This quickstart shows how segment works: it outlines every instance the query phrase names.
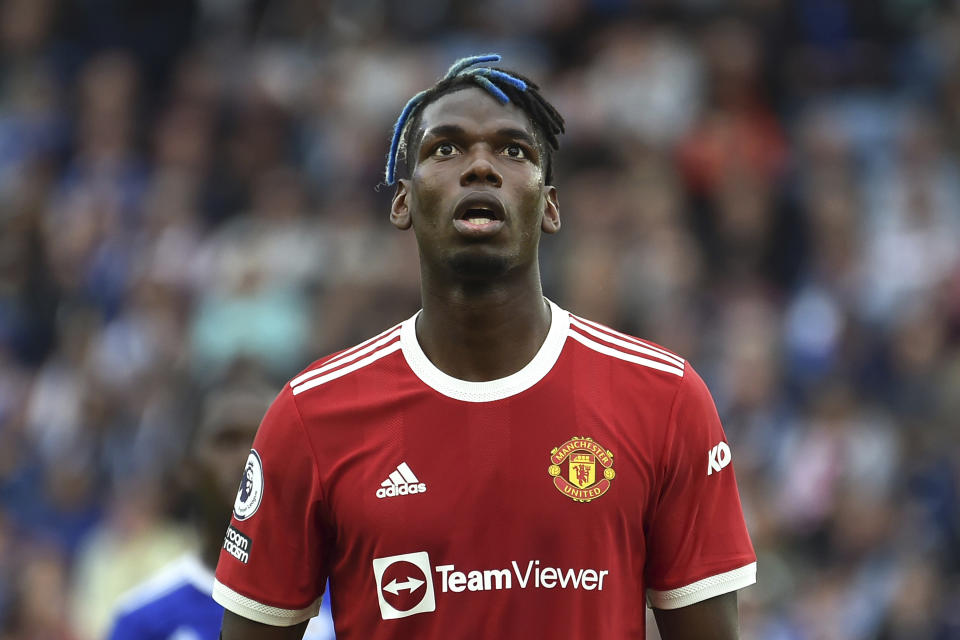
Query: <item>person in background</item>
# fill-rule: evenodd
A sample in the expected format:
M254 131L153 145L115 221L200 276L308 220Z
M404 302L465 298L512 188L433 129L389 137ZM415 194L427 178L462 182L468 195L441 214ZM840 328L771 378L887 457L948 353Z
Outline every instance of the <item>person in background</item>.
M225 386L208 393L203 403L201 418L188 453L184 476L190 496L190 503L200 543L197 551L184 555L126 594L119 602L109 640L214 640L218 638L224 608L213 600L214 569L221 548L235 544L223 534L236 494L236 471L241 468L262 417L273 398L273 391L263 385L244 383ZM333 640L335 636L328 607L319 616L313 619L304 637L310 640Z

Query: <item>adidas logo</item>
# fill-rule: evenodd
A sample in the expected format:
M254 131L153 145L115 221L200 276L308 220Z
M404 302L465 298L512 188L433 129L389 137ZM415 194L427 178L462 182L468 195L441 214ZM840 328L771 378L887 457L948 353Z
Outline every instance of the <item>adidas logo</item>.
M400 495L406 495L426 492L427 488L425 483L420 482L416 476L405 462L401 462L394 471L390 473L389 477L381 483L381 488L377 489L376 496L379 498L392 497Z

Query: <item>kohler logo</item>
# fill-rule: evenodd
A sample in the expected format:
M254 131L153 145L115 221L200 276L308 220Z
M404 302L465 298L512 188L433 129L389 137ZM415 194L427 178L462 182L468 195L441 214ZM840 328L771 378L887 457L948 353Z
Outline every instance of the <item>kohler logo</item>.
M724 442L720 442L709 451L708 456L708 476L715 472L719 472L724 468L730 464L732 457L731 451L728 445Z

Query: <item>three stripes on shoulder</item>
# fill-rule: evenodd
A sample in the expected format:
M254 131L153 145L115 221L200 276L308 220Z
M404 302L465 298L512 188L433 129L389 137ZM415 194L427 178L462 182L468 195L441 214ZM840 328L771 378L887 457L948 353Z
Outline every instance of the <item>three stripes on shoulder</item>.
M616 358L683 377L685 365L685 360L664 349L596 323L570 314L570 327L569 336L594 351Z
M597 323L569 314L569 325L568 336L590 349L605 355L679 376L684 376L685 361L669 351ZM289 383L294 395L298 394L358 370L400 349L401 345L400 336L402 324L398 324L376 336L336 355L321 365L298 376Z
M396 351L402 347L399 338L402 324L398 324L376 336L333 357L317 368L310 370L291 380L289 384L294 395L298 394L335 379L344 376Z

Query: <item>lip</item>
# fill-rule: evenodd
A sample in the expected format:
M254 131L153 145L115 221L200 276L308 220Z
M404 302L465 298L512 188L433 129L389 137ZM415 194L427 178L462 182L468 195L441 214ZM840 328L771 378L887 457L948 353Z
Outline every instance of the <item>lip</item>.
M468 212L472 209L482 209L490 213L493 219L499 221L504 221L506 217L504 205L494 193L480 191L469 193L462 197L454 209L454 220L462 220L466 218Z
M456 230L462 235L473 238L482 238L496 234L504 226L506 217L504 205L493 193L480 191L467 194L458 202L454 210L453 223ZM468 219L471 209L482 209L491 218L489 222L482 224L471 223Z
M482 238L494 235L504 226L503 220L493 220L484 224L475 224L463 219L455 219L454 226L458 233L464 236L472 238Z

